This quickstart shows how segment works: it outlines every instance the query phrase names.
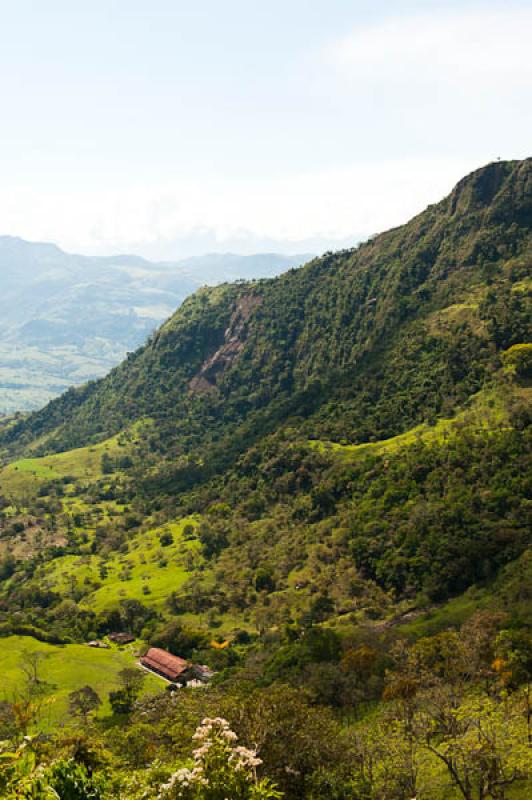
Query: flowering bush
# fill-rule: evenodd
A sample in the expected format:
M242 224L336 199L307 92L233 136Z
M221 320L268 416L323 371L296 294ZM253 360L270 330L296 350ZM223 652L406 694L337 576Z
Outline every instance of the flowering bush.
M282 796L268 780L258 780L256 771L262 762L255 751L236 744L238 736L230 729L228 722L221 718L210 719L206 718L193 736L199 747L193 752L194 764L189 768L181 768L175 772L167 783L162 786L159 796L159 800L262 800L274 800Z

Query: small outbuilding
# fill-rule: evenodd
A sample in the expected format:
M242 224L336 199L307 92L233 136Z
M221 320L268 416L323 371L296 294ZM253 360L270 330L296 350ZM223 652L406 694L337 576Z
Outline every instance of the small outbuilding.
M128 644L135 641L135 636L128 632L113 632L108 635L108 639L113 643L120 645Z
M192 666L192 671L196 679L202 683L208 683L214 676L214 671L210 669L207 665L200 665L196 664Z

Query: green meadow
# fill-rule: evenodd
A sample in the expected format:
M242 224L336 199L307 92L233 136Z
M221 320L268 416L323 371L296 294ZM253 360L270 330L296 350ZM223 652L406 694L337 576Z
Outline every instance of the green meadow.
M128 544L128 552L112 552L106 558L99 555L63 556L55 559L40 568L38 575L40 585L68 596L82 591L84 595L81 605L99 611L117 605L121 599L136 599L151 607L160 607L171 593L179 588L188 577L188 571L199 559L197 541L194 537L194 528L197 524L197 518L186 518L176 522L168 523L162 528L155 528L138 534ZM161 539L165 534L171 537L171 544L161 545Z
M112 647L108 650L92 648L85 644L53 645L41 642L31 637L10 636L0 639L0 669L2 676L2 688L0 695L1 700L12 700L20 694L25 676L22 667L29 654L40 653L39 677L50 685L42 703L40 727L53 728L62 722L66 715L69 693L87 685L96 689L102 701L99 715L109 714L108 694L119 686L117 675L123 668L135 666L137 652L142 643L136 642L124 648ZM145 692L160 690L163 682L154 675L147 673L144 688Z
M116 436L99 444L38 458L24 458L7 465L0 473L0 486L3 493L15 497L19 497L23 494L30 494L36 491L44 482L56 479L72 478L72 481L91 481L101 476L101 461L104 454L111 456L116 455L120 452L120 445Z

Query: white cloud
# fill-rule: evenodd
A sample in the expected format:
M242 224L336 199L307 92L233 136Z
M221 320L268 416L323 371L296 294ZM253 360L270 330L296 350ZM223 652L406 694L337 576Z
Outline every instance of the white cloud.
M369 27L354 31L327 48L326 57L343 75L356 82L385 82L388 87L405 86L411 89L420 85L443 85L473 94L479 91L490 91L496 87L512 91L517 87L529 88L532 75L532 8L513 7L509 2L504 11L475 10L449 11L387 18Z
M446 194L462 175L496 157L511 158L529 156L532 121L532 9L500 3L504 11L460 10L388 17L356 29L299 63L298 102L291 113L284 110L262 116L259 134L247 124L246 114L227 114L238 155L235 174L226 175L232 163L215 128L195 148L188 143L163 156L149 150L138 160L107 157L90 159L84 149L48 154L40 146L4 167L0 188L1 232L54 241L71 250L102 253L128 250L179 255L209 249L262 249L272 242L280 249L301 250L301 243L317 240L332 243L366 235L399 224ZM196 178L161 180L161 175L189 175L197 152L213 170L204 169ZM279 174L268 173L272 163L279 163ZM262 163L261 154L271 146L270 158ZM283 101L292 100L293 86Z
M467 159L408 159L353 163L340 168L242 181L177 182L161 186L138 185L108 192L103 187L65 192L59 190L36 195L22 189L0 197L0 214L4 230L26 238L52 240L67 248L89 252L123 251L133 248L140 252L153 252L156 245L164 251L164 243L174 243L177 252L180 240L211 242L211 249L227 249L236 242L247 243L248 251L263 241L275 241L289 250L301 243L316 238L324 242L364 236L401 223L447 193L462 175L480 164Z

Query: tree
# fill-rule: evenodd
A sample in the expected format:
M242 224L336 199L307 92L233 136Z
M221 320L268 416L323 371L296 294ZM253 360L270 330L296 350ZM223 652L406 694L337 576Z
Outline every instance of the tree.
M118 673L118 677L120 684L120 688L109 693L109 699L113 712L119 714L129 714L133 709L134 704L141 692L145 678L145 674L139 670L134 668L125 668Z
M145 674L141 671L132 667L127 667L118 672L118 677L125 690L135 697L139 695L145 680Z
M324 594L319 594L316 598L312 600L309 611L304 616L304 623L308 625L325 621L334 611L334 603L328 594Z
M497 646L496 628L497 618L482 611L468 622L459 634L451 631L421 639L410 648L404 643L399 643L392 653L396 668L388 676L384 698L394 702L393 713L404 729L404 737L412 743L413 764L421 747L432 756L432 768L443 765L454 788L464 800L504 800L507 785L526 779L529 756L528 728L522 700L518 693L511 695L504 687L505 681L511 679L510 656L505 640L499 641L499 648L507 652L506 658L490 663Z
M384 800L407 800L417 796L420 783L421 750L407 725L398 721L392 715L384 714L379 717L377 725L374 721L356 730L353 737L354 767L351 778L356 789L353 793L354 798L378 798Z
M237 731L242 740L253 742L258 755L262 759L264 772L272 778L280 788L290 796L303 797L306 779L318 768L326 769L346 759L346 743L332 713L327 709L311 705L311 699L305 691L281 685L275 685L249 694L244 693L241 697L227 698L227 706L222 706L222 714L238 720Z
M270 592L275 589L275 582L273 574L273 568L269 565L263 565L256 570L254 581L256 591L263 591Z
M423 709L416 718L420 738L424 736L426 748L446 767L452 783L464 800L504 800L509 785L526 779L530 766L530 752L526 734L526 723L519 704L515 702L499 702L494 698L484 697L467 699L456 708L445 691L424 696Z
M185 658L190 658L194 650L206 643L206 637L204 633L189 627L183 626L178 620L172 620L161 628L157 630L151 638L151 645L168 650L175 655Z
M528 631L502 630L497 638L496 647L497 657L492 664L503 686L511 689L521 696L523 702L527 728L527 741L532 747L532 635Z
M102 701L97 693L91 686L88 685L80 689L74 691L69 694L69 709L72 715L81 717L86 725L90 713L94 711L100 706Z
M25 654L21 667L24 674L27 693L33 697L39 697L47 693L54 686L42 678L41 673L41 666L48 654L37 651Z
M22 736L27 735L32 726L38 718L47 701L46 695L54 689L55 685L43 679L41 672L41 664L48 655L43 652L37 651L25 654L20 666L21 670L25 677L10 706L10 714L11 722L18 735Z
M159 537L160 546L165 547L169 546L174 542L172 533L168 530L165 530Z

